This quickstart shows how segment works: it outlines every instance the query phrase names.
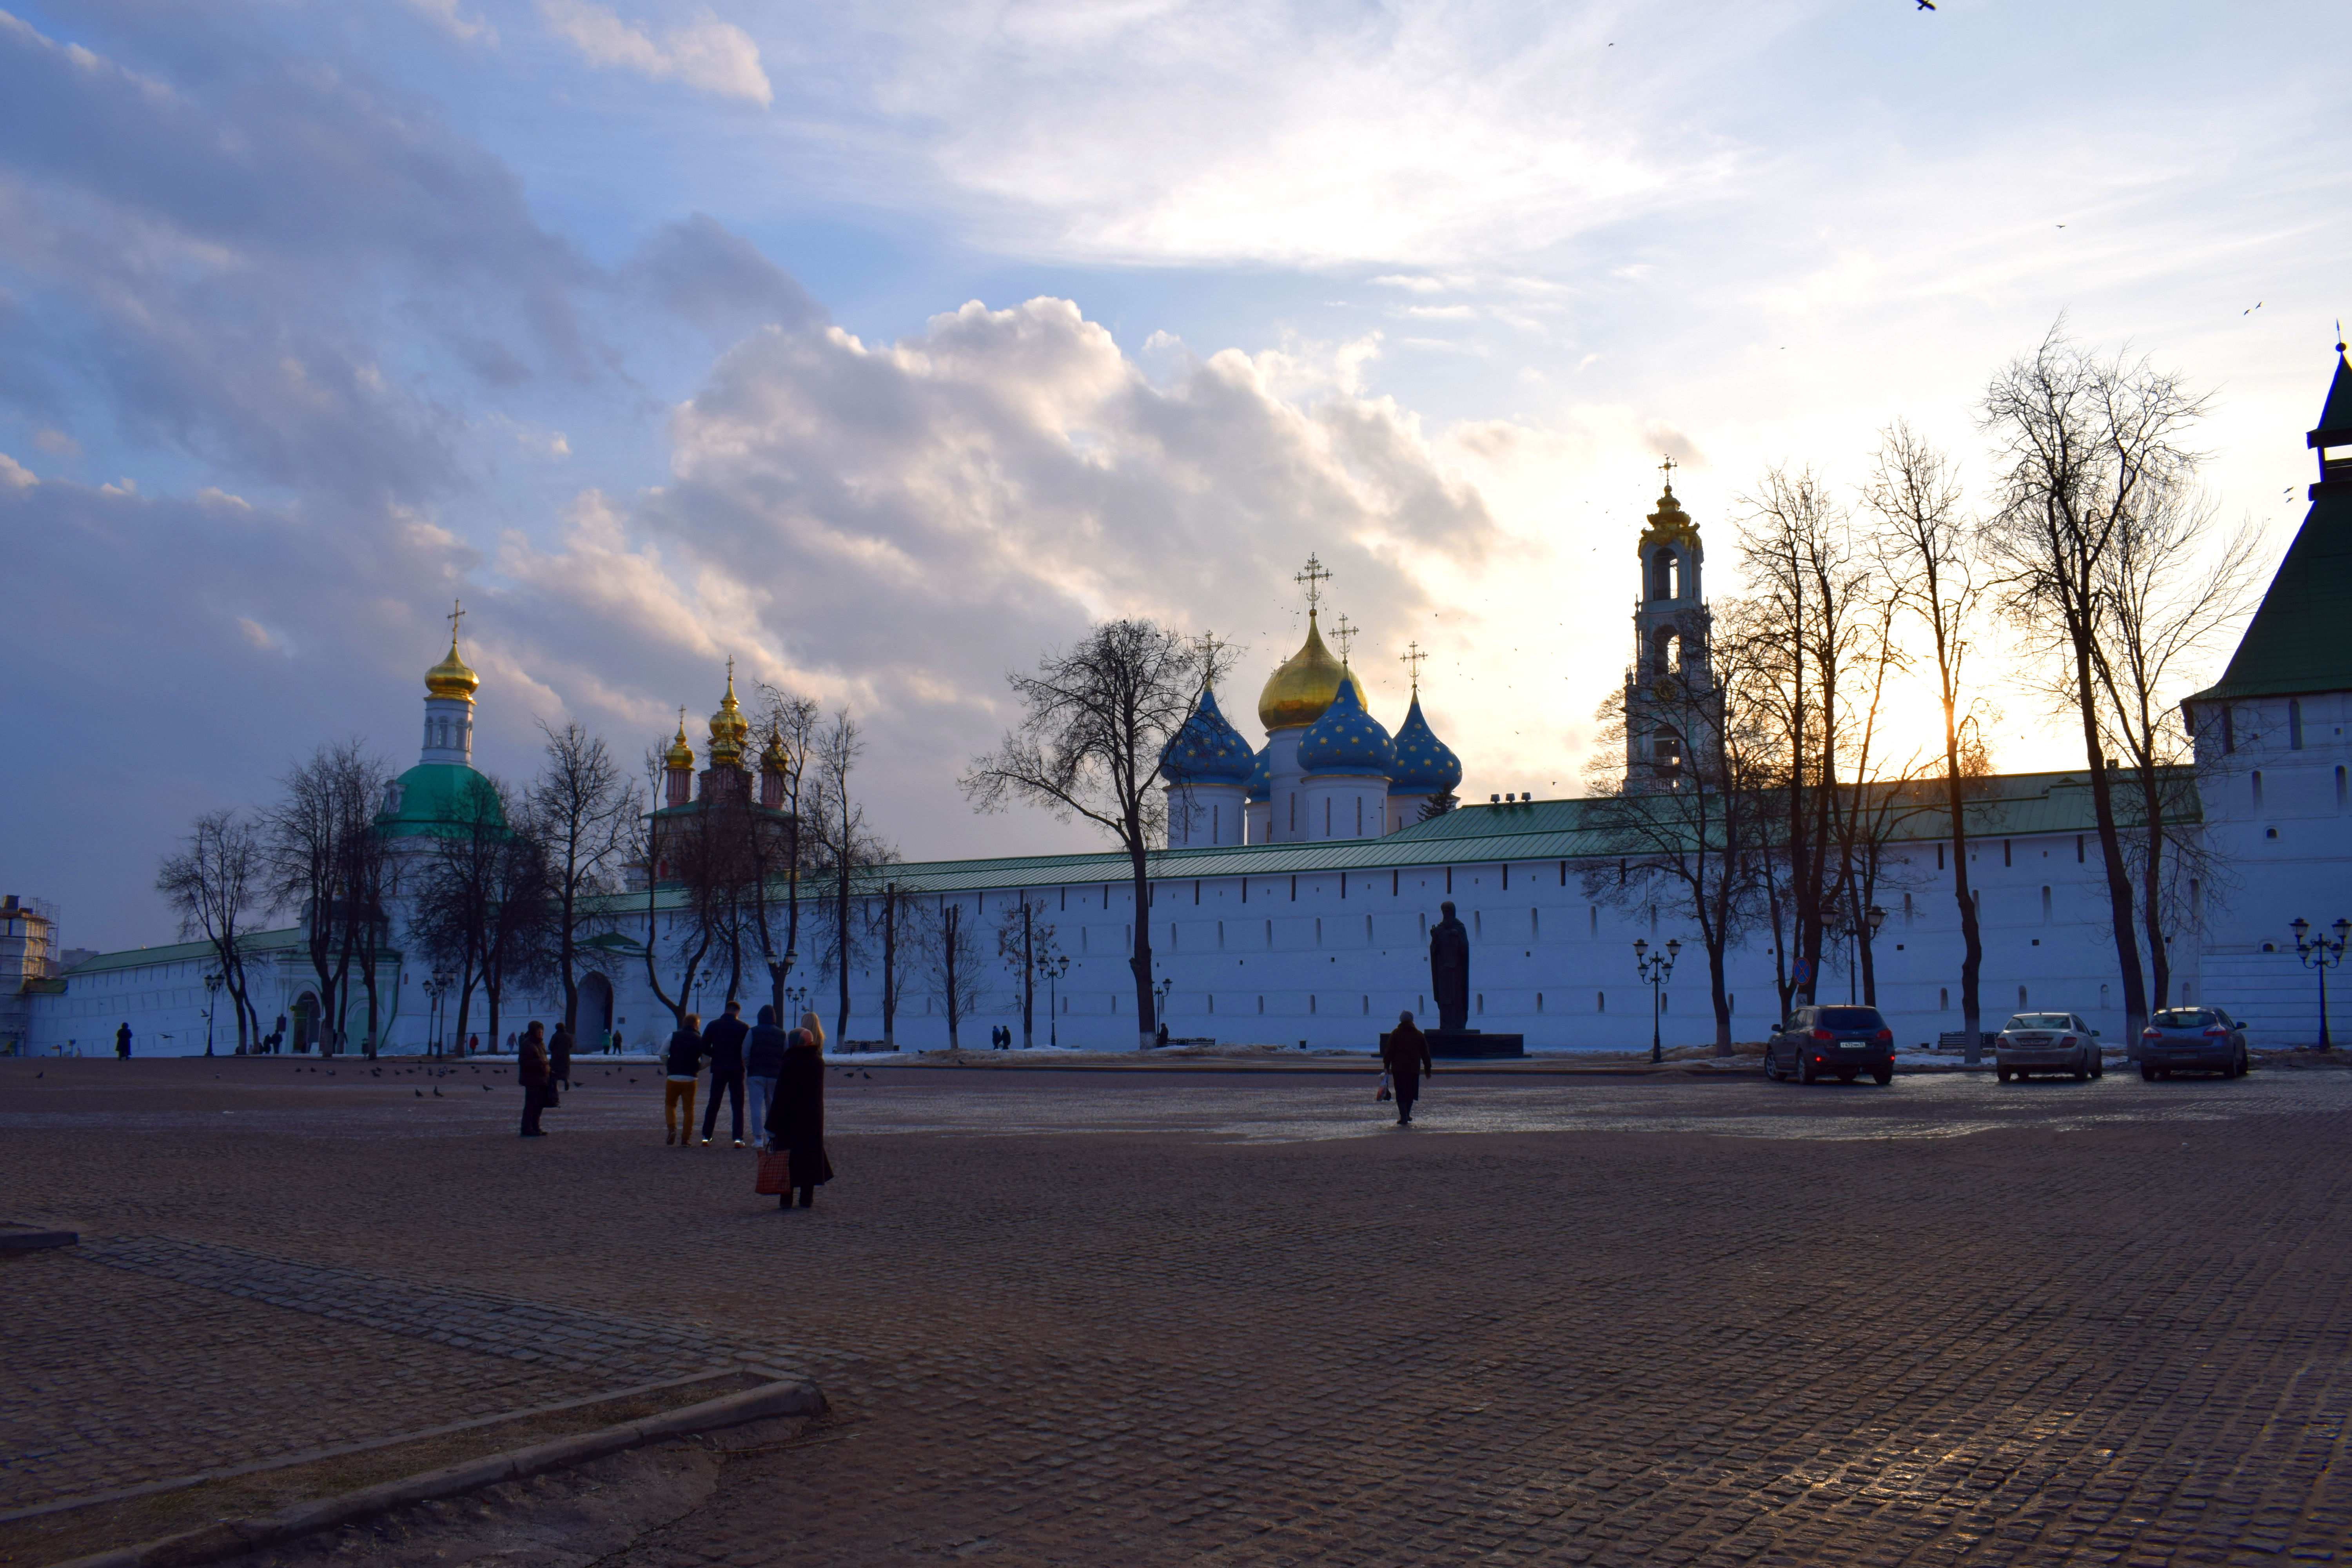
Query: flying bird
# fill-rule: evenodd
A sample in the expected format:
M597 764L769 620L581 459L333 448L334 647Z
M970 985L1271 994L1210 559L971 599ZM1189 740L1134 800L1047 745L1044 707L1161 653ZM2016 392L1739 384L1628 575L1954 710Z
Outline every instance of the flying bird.
M2251 315L2252 309L2258 309L2262 308L2263 302L2258 301L2257 305L2245 310L2242 311L2242 315Z
M1918 9L1926 11L1933 11L1937 8L1933 0L1916 0Z

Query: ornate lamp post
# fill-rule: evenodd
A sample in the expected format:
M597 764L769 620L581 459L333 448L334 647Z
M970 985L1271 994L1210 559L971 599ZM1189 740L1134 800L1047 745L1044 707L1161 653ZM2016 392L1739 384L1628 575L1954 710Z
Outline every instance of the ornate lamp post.
M1873 904L1864 910L1860 924L1850 919L1844 923L1843 931L1849 942L1849 1005L1857 1002L1856 991L1859 971L1858 940L1864 928L1874 940L1887 917L1886 910Z
M2340 919L2333 925L2334 936L2332 942L2326 931L2307 941L2306 937L2311 929L2308 921L2299 917L2290 924L2295 937L2296 951L2304 964L2318 973L2320 1028L2317 1048L2323 1051L2333 1049L2328 1021L2326 973L2329 966L2341 964L2352 930L2352 920Z
M453 982L446 973L434 973L421 984L428 998L428 1054L436 1059L444 1054L441 1032L443 1018L443 998Z
M1653 1039L1652 1060L1654 1064L1663 1062L1660 1022L1662 987L1671 974L1680 946L1678 939L1670 939L1664 949L1654 954L1649 953L1646 939L1637 938L1633 944L1637 961L1637 971L1653 991Z
M1058 1047L1058 1014L1057 989L1058 980L1066 974L1070 963L1069 954L1058 954L1052 962L1039 961L1039 972L1047 979L1049 986L1049 1047Z
M207 1027L205 1057L209 1058L214 1057L214 1013L217 992L224 983L223 976L217 973L207 973L204 977L204 983L207 994Z
M1156 987L1156 1009L1160 1035L1164 1037L1167 1034L1167 1003L1173 985L1172 976L1164 976Z

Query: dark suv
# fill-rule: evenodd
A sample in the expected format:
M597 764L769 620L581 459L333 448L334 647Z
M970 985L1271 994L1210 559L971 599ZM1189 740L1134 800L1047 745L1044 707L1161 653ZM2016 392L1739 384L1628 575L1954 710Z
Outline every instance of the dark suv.
M1849 1005L1813 1005L1796 1010L1768 1041L1765 1058L1766 1077L1812 1084L1821 1076L1832 1074L1843 1082L1850 1082L1867 1070L1881 1086L1891 1083L1894 1065L1894 1038L1890 1025L1874 1006Z
M2156 1011L2142 1034L2137 1053L2143 1079L2168 1078L2176 1070L2211 1070L2227 1079L2243 1076L2249 1067L2245 1027L2219 1007L2177 1007Z

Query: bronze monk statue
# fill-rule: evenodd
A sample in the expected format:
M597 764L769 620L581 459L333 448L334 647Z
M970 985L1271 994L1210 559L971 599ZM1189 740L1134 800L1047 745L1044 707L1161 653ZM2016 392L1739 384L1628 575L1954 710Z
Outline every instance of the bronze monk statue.
M1439 1014L1439 1031L1445 1034L1466 1029L1469 1009L1469 945L1467 930L1456 916L1454 904L1449 900L1442 903L1442 920L1430 932L1430 961L1433 995Z

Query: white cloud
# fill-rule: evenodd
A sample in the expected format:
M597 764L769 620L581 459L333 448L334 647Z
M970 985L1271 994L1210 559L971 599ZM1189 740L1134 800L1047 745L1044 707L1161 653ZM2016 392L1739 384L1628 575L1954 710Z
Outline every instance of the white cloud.
M674 80L699 91L770 104L774 97L756 44L742 29L704 10L685 25L667 29L657 42L646 27L627 23L612 8L583 0L539 0L539 12L553 31L572 44L593 67L631 70L656 80Z
M0 453L0 492L26 490L39 484L38 478L5 453Z
M459 0L406 0L409 6L458 42L496 47L500 40L496 29L488 21L478 15L467 15Z

